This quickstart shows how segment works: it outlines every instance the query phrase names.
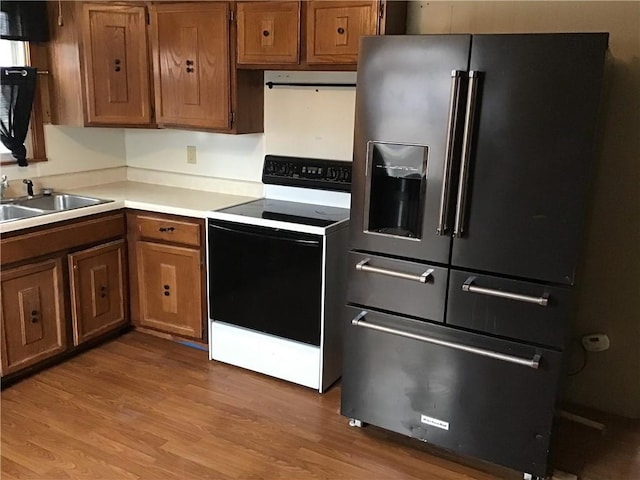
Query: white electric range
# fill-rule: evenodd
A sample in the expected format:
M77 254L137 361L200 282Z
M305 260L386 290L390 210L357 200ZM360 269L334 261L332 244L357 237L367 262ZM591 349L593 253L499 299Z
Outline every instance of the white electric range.
M210 358L306 386L323 392L341 376L342 352L341 322L345 319L345 306L351 171L351 162L267 155L263 167L264 198L208 213L207 247Z

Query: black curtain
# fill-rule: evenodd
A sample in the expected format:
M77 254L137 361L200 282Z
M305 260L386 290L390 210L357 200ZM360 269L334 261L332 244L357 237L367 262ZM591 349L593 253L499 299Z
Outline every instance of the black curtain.
M1 84L0 107L0 141L11 151L19 166L27 166L26 151L24 144L28 129L36 85L37 69L29 67L0 67Z
M49 40L49 32L47 14L46 1L14 1L2 0L0 3L0 38L8 40L30 41L37 42L45 42Z

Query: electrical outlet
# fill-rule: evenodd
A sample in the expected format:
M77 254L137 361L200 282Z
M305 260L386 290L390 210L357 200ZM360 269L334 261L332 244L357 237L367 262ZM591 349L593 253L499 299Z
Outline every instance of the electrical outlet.
M195 164L197 163L196 152L196 146L188 145L187 146L187 163L191 164Z
M609 337L603 333L595 333L591 334L582 336L582 344L585 350L592 352L597 352L604 351L608 349L610 345Z

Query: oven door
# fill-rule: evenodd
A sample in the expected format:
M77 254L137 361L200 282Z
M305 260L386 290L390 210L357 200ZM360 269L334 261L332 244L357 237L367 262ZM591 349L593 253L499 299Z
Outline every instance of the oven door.
M208 220L208 254L209 310L211 320L223 322L316 346L320 346L323 240L322 236L224 221Z

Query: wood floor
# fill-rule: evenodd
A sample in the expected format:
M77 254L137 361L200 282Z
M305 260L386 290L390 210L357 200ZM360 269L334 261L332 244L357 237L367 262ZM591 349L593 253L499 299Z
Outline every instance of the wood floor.
M346 419L339 415L339 385L322 395L309 389L208 360L206 352L134 331L5 389L1 395L1 478L60 479L359 479L432 479L437 480L521 478L519 474L493 466L450 458L427 445L371 426L361 429L349 427ZM585 480L640 480L640 427L638 422L615 423L615 427L604 435L572 424L560 429L557 465L570 467Z

